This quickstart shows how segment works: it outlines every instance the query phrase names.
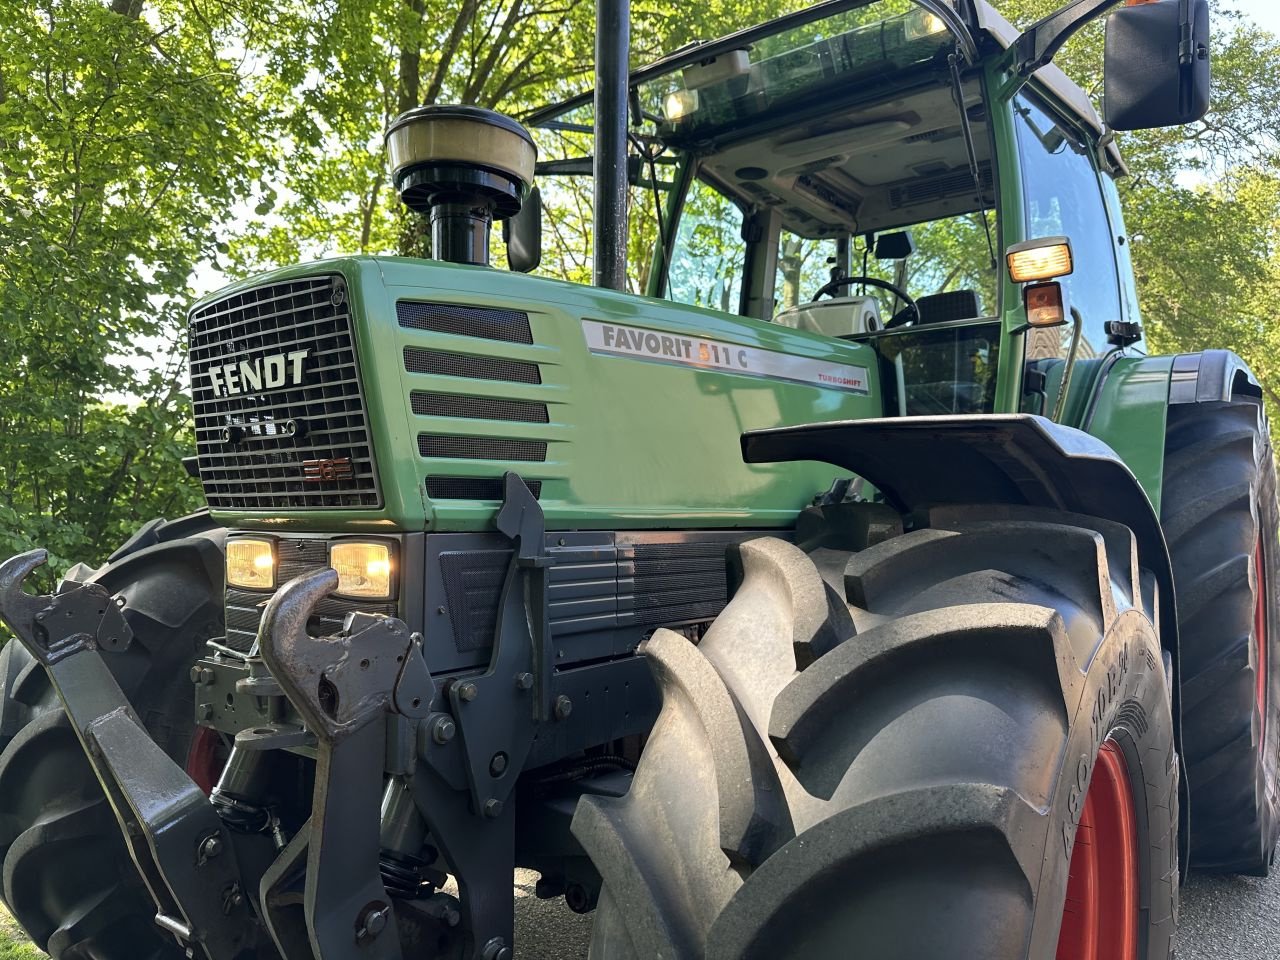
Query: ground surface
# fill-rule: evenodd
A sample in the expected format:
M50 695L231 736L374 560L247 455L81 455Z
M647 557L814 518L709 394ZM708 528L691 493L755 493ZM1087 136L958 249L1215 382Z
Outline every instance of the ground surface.
M1280 872L1266 880L1193 875L1183 891L1177 960L1280 960ZM575 915L560 901L538 901L533 894L535 874L520 870L516 879L519 949L516 960L586 960L591 918ZM0 960L39 960L43 955L25 943L7 915L0 911Z

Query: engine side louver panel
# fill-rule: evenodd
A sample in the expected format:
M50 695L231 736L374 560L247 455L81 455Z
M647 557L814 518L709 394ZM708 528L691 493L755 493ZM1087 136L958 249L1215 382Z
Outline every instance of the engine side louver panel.
M546 460L547 443L543 441L464 436L453 436L420 434L418 438L419 453L426 459L441 459L510 460L524 462L541 462Z
M544 424L549 422L547 404L527 401L414 391L410 396L412 412L419 415L452 418L479 419Z
M504 496L504 480L500 477L471 477L431 476L424 482L428 497L434 500L472 500L501 502ZM535 498L541 498L541 481L524 479L526 484Z
M533 339L528 314L522 311L471 307L462 305L412 301L399 301L396 306L400 327L453 335L468 336L519 344L533 344Z
M414 373L526 384L541 384L541 378L538 365L534 363L456 353L407 346L403 352L407 372Z
M410 375L409 409L413 416L432 419L419 421L416 442L424 468L424 488L428 499L446 504L459 501L500 502L503 498L503 474L517 471L536 497L541 497L546 479L559 477L564 465L548 463L551 447L568 441L563 423L553 423L548 398L554 397L557 405L567 402L563 385L546 385L544 375L556 366L544 367L539 360L555 361L556 352L536 343L529 314L523 310L407 300L396 303L397 320L403 331L405 373Z

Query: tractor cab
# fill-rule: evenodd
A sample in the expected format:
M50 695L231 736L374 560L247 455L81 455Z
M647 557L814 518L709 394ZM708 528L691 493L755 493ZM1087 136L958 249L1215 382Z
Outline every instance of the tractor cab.
M1088 96L1051 63L1035 66L1036 46L983 0L962 3L834 0L713 43L692 45L630 76L628 286L636 292L873 346L879 359L887 415L969 414L1026 409L1040 413L1069 374L1067 360L1099 358L1119 343L1141 352L1138 310L1114 180L1125 168ZM594 100L586 94L525 118L539 146L538 173L545 218L562 270L571 217L590 189ZM1066 269L1011 274L1007 252L1066 237ZM1066 39L1041 35L1040 51Z

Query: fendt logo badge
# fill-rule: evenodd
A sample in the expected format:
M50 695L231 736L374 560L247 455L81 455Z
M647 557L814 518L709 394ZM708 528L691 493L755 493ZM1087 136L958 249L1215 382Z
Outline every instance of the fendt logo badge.
M304 362L311 352L308 348L215 365L207 370L214 396L228 396L258 390L300 385L304 378Z

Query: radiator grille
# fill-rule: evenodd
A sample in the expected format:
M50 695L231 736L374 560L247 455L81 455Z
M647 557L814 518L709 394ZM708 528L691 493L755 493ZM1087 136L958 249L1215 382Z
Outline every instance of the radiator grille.
M469 307L464 305L409 301L399 301L396 306L399 323L402 327L440 333L475 337L527 345L533 343L528 314L521 311L501 309Z
M265 605L272 594L227 587L225 600L226 629L226 644L237 651L249 653L257 634ZM277 582L282 585L297 576L321 569L328 565L327 541L304 539L282 539L277 542ZM393 616L397 614L396 603L391 601L363 601L330 597L321 600L308 627L313 636L325 636L340 631L347 614L356 611Z
M645 628L711 620L723 609L729 597L725 539L706 541L645 542L584 550L581 562L572 559L574 548L567 547L551 570L549 617L552 638L616 627ZM457 651L466 652L488 647L493 642L504 580L512 554L509 549L443 550L439 555L439 571Z
M646 625L715 618L727 603L728 585L724 542L685 541L673 543L643 543L635 545L632 561L634 574L634 623Z
M494 640L501 593L511 555L510 550L484 550L441 554L440 563L456 646L459 651L475 650L490 646Z
M414 414L441 417L496 420L531 423L549 423L547 404L536 402L413 391L411 395L411 406Z
M377 508L381 503L364 401L362 396L345 285L339 276L322 276L270 284L237 293L200 309L190 317L190 358L200 475L209 505L218 510L286 510L332 508ZM334 469L320 470L317 465L332 462Z
M546 460L547 442L538 440L512 439L424 434L418 436L419 451L424 458L437 459L464 459L503 460L527 462L541 462Z
M413 373L502 381L530 384L541 384L541 378L538 365L534 363L497 358L466 355L426 349L417 347L406 347L403 352L406 371Z

